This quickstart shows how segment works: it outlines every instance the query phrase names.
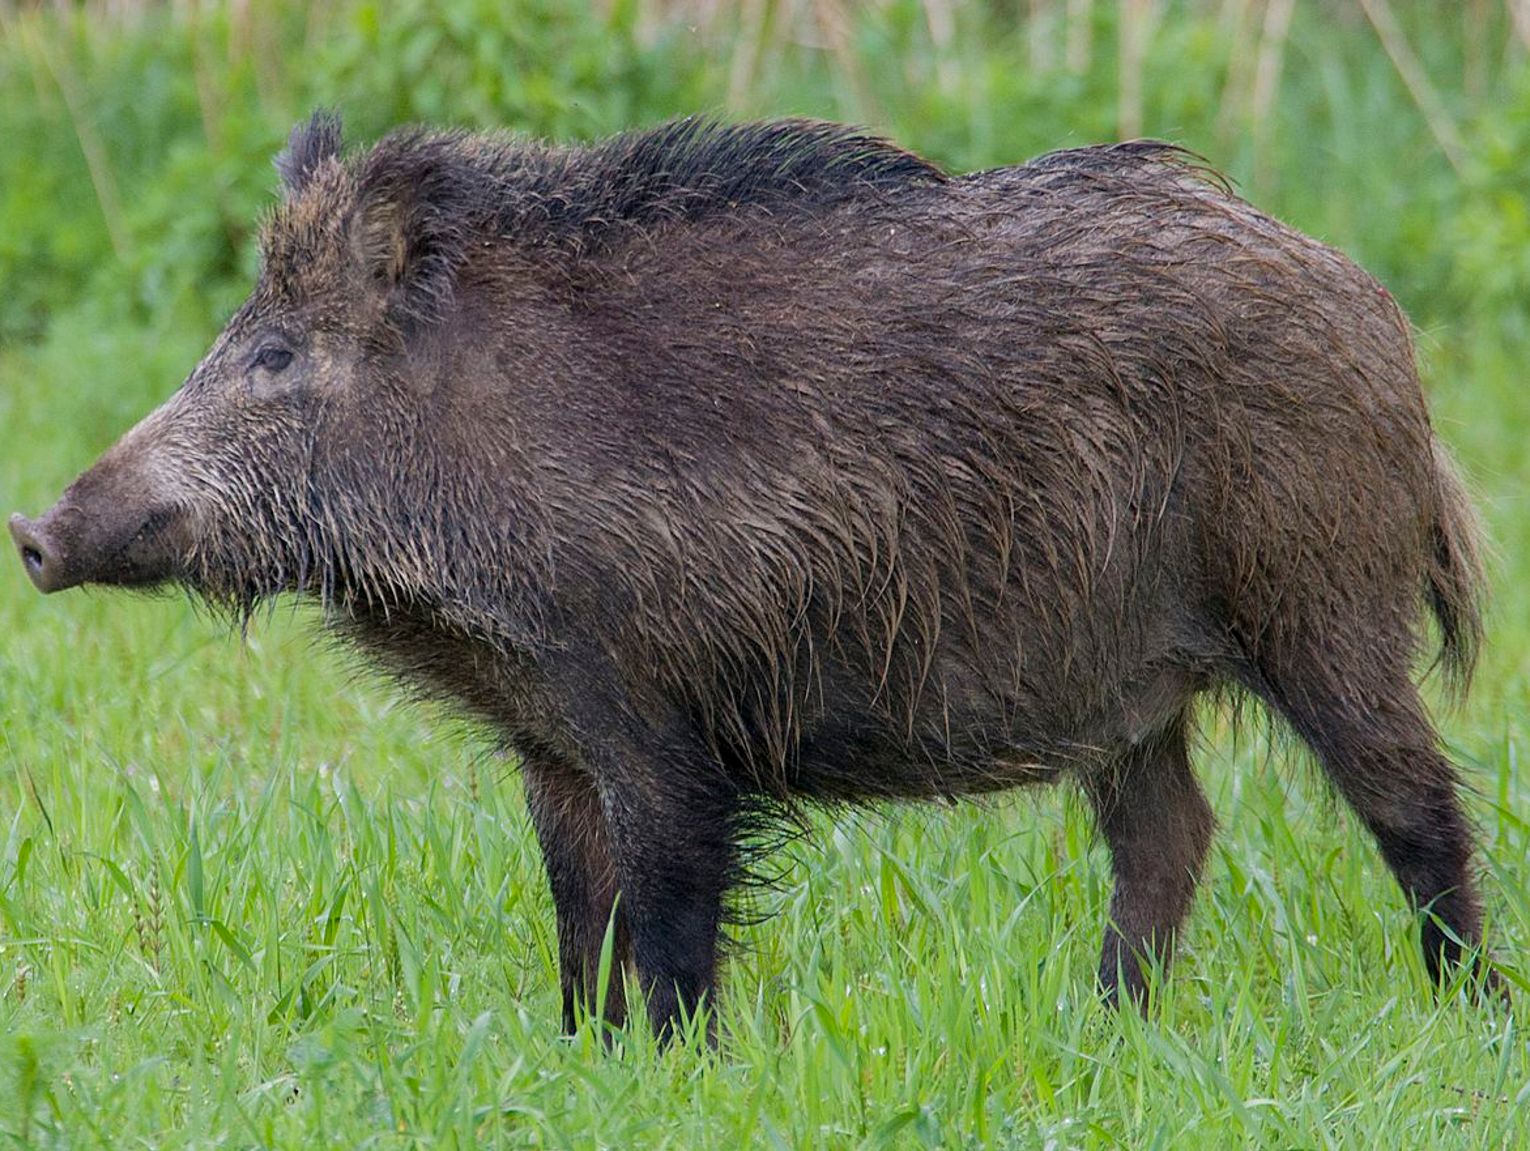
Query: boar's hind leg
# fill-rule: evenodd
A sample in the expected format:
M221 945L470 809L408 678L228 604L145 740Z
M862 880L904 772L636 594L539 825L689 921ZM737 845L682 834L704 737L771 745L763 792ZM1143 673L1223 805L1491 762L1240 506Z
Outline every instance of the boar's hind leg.
M616 882L606 822L594 781L586 774L565 764L541 762L529 756L523 768L528 803L544 859L555 904L565 1031L575 1030L581 1009L596 1009L600 955L608 928L615 933L603 1018L620 1027L625 1021L623 966L630 949L624 914L618 912L612 923Z
M1461 943L1475 949L1481 940L1481 912L1471 871L1473 836L1457 796L1455 770L1439 749L1439 741L1401 656L1387 669L1366 658L1338 661L1329 653L1309 653L1306 659L1269 667L1254 689L1276 708L1313 750L1333 783L1373 834L1390 869L1415 908L1423 912L1422 943L1428 973L1437 984L1459 965L1463 957ZM1499 986L1493 971L1481 969L1484 990Z
M1099 975L1106 998L1115 1003L1123 989L1142 1005L1146 989L1141 960L1152 958L1165 964L1171 955L1175 933L1189 909L1213 831L1213 817L1188 760L1189 714L1181 714L1160 733L1138 745L1122 760L1086 782L1099 827L1111 852L1115 884Z

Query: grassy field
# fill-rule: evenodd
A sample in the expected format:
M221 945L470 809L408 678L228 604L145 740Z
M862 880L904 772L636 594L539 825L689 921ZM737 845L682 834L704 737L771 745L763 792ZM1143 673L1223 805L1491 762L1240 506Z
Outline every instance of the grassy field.
M560 1037L553 914L513 766L449 718L408 707L319 641L304 608L282 604L241 639L175 598L32 594L18 562L0 566L0 1137L22 1147L1270 1147L1520 1147L1530 1144L1530 1047L1513 1012L1429 993L1410 915L1372 845L1298 755L1254 731L1235 743L1214 714L1198 762L1222 827L1179 959L1150 1020L1099 1005L1092 975L1109 893L1108 863L1079 800L1059 791L974 807L866 812L788 847L724 977L720 1050L658 1050L639 1028L608 1051L592 1029ZM701 106L856 117L960 167L1017 160L1041 148L1140 129L1182 140L1233 172L1254 199L1354 253L1394 285L1415 316L1436 422L1471 478L1496 547L1488 644L1473 696L1442 722L1452 751L1470 774L1494 957L1530 1003L1530 789L1519 763L1530 733L1530 411L1524 384L1530 256L1524 50L1497 4L1464 4L1484 21L1425 36L1432 4L1298 5L1284 30L1280 3L1035 4L1028 23L996 4L983 25L942 4L884 3L853 19L840 4L511 6L459 2L426 16L424 5L269 6L72 18L0 9L0 510L36 511L193 365L252 272L248 225L272 183L267 157L308 102L341 104L363 137L410 116L586 135ZM1433 87L1420 101L1396 36ZM1090 13L1088 55L1077 58L1075 11Z

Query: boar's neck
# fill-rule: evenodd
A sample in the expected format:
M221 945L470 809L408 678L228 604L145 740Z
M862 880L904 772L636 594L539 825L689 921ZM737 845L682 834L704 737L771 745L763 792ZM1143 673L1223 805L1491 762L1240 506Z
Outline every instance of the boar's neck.
M541 673L539 655L540 640L524 630L519 636L486 633L480 628L451 618L451 613L415 606L390 609L355 605L331 613L328 624L410 692L448 705L488 725L514 746L542 745L563 740L552 717L555 713Z

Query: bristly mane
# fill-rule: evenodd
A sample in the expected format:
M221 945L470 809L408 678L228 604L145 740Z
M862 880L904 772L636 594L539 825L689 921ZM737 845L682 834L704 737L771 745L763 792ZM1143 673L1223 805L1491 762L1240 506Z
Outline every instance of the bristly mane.
M439 186L448 169L453 201L485 223L493 219L500 233L529 242L570 242L588 248L625 231L755 209L769 213L822 209L859 198L884 196L910 187L941 184L949 178L940 168L876 136L844 126L801 119L731 125L692 116L585 146L562 147L498 136L408 129L385 138L359 159L363 185L405 178Z
M546 191L555 195L564 189L575 194L562 214L567 224L584 229L610 220L641 224L675 218L693 219L713 212L755 207L778 211L789 206L824 207L852 198L888 194L908 187L946 182L946 174L925 160L878 137L844 126L803 119L730 125L691 116L644 131L620 135L590 148L566 152L567 164L544 172Z
M339 117L323 110L295 128L277 163L286 195L263 231L263 266L276 292L292 291L323 250L342 262L361 255L371 282L387 287L389 316L395 327L440 319L454 295L457 275L483 240L494 235L528 247L560 250L575 258L610 251L661 226L717 219L798 218L857 202L882 202L903 192L947 183L943 170L878 137L841 125L799 119L733 125L695 116L585 146L562 146L494 134L409 128L392 133L372 147L344 157Z

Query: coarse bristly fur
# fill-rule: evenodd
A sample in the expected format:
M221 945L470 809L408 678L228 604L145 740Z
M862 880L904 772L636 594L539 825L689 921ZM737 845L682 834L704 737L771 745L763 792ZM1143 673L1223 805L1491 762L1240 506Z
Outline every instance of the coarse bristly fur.
M1476 528L1463 490L1431 429L1404 320L1388 294L1347 258L1257 212L1184 152L1154 141L1078 149L959 178L862 131L809 121L728 125L693 118L579 148L412 128L347 156L334 117L299 125L278 163L285 194L265 226L260 283L181 391L127 436L32 529L48 583L179 580L240 613L284 590L317 595L333 628L415 688L452 700L518 752L556 903L567 1022L588 1002L608 921L661 1031L712 992L725 904L755 836L801 805L970 795L1072 777L1092 801L1118 877L1099 975L1108 993L1143 994L1142 957L1166 958L1209 848L1213 819L1189 764L1194 700L1208 691L1251 692L1310 746L1426 919L1424 953L1437 978L1480 941L1480 916L1455 776L1412 680L1433 611L1448 669L1464 689L1480 634Z

